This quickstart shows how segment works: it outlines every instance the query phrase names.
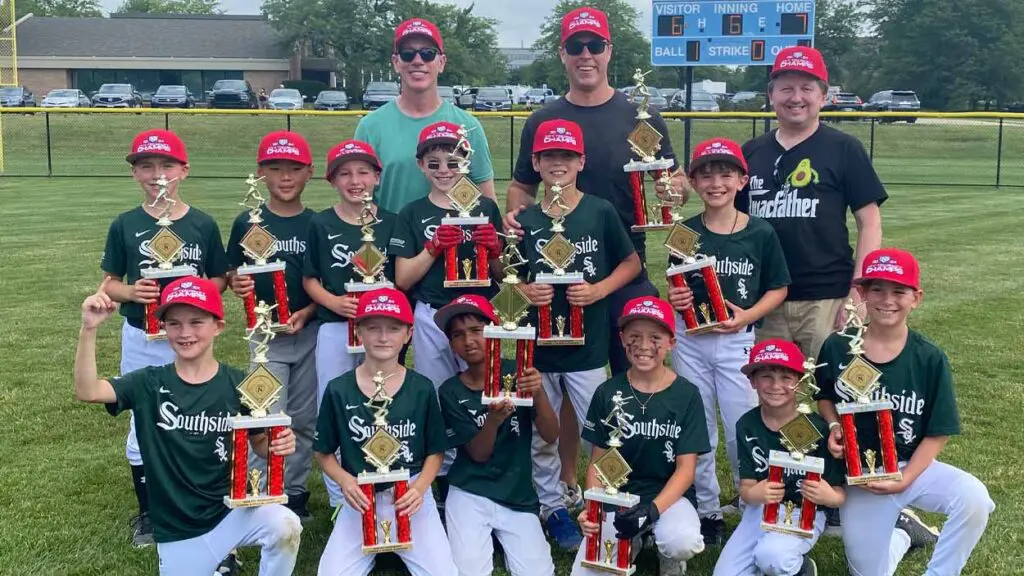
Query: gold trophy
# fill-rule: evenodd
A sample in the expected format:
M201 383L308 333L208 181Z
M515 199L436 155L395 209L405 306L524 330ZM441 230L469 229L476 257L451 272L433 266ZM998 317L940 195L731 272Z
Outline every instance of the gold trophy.
M565 231L564 222L568 208L562 201L563 187L557 183L551 186L552 198L544 212L552 221L551 231L553 235L544 246L539 249L544 263L553 270L549 273L543 272L535 275L534 282L538 284L555 285L571 285L585 283L583 272L567 272L566 268L573 263L578 252L569 240L561 233ZM566 320L563 316L557 317L553 326L551 305L538 306L538 325L539 335L535 345L542 346L576 346L585 344L582 308L570 304L569 319L569 334L565 334ZM553 334L552 327L557 327L557 334Z
M729 314L716 272L717 259L713 256L707 256L696 252L700 248L698 232L677 221L671 228L664 244L672 256L683 261L684 263L671 266L665 272L671 286L680 288L690 286L686 276L693 275L700 276L695 280L704 282L708 298L707 302L699 302L682 312L687 335L695 335L709 332L729 318ZM697 310L702 315L698 319Z
M881 371L862 356L854 356L836 380L837 391L854 400L835 404L842 428L847 474L846 478L849 485L862 485L870 482L903 479L899 469L892 418L893 402L879 394ZM867 471L863 467L855 418L857 414L874 414L877 422L882 460L880 469L876 469L875 461L878 454L871 450L864 451L863 463L867 464ZM851 349L856 344L856 340L851 340Z
M250 416L232 416L227 419L232 431L232 445L230 494L224 497L224 504L230 508L248 507L287 502L289 497L284 493L284 456L268 454L266 477L266 492L261 491L260 486L263 473L258 469L249 469L249 432L253 429L266 429L269 435L268 445L291 425L291 417L281 412L270 414L269 410L279 399L282 384L266 366L269 343L275 335L271 325L270 311L274 308L261 300L256 308L257 322L253 328L247 331L246 340L253 345L253 362L255 366L237 388L241 397L241 403L250 409Z
M157 220L158 232L140 248L150 256L157 265L139 269L141 278L158 281L163 280L168 281L172 279L197 274L192 265L175 263L179 258L186 243L170 229L173 223L170 217L176 201L168 194L168 186L174 180L168 180L162 173L156 182L159 188L157 196L149 206L153 208L161 205L161 211ZM144 324L147 341L165 340L167 334L154 314L159 302L144 305Z
M654 206L648 207L645 190L645 173L653 172L656 179L669 183L668 189L671 190L669 170L675 165L672 159L656 158L664 136L648 122L650 116L647 112L650 96L649 90L645 83L646 74L637 68L633 77L635 84L634 97L641 96L636 117L638 123L626 140L637 159L633 159L624 166L624 171L630 174L630 182L633 199L635 224L630 227L633 232L638 232L668 229L672 224L671 205L656 202ZM682 197L673 194L672 197L679 201Z
M520 326L519 322L527 315L531 303L523 293L516 269L526 263L517 246L518 239L515 234L505 235L506 245L501 260L504 267L504 275L499 292L491 301L500 320L500 325L491 324L484 327L484 332L487 360L482 401L484 405L507 401L519 406L533 406L532 396L512 388L512 381L501 374L502 342L506 340L516 341L516 367L515 382L520 378L525 370L532 367L536 330L530 325Z
M617 449L622 446L622 438L632 419L631 415L625 411L626 398L618 390L612 398L612 410L601 423L608 429L608 450L592 463L603 488L589 488L584 494L588 520L599 525L599 533L585 538L585 553L581 566L620 576L629 576L637 570L632 563L632 542L628 539L604 539L602 532L605 515L604 504L618 506L620 511L636 506L640 501L639 496L618 490L627 483L632 469ZM602 540L605 553L604 560L599 557ZM613 562L613 549L617 551Z
M452 225L462 227L472 227L488 224L490 220L482 213L476 216L471 214L474 209L478 208L482 194L469 178L471 159L474 153L467 136L468 132L464 126L460 126L458 133L459 140L449 158L458 162L460 178L447 194L452 206L457 212L457 216L444 216L439 223L443 225ZM464 275L460 278L457 257L458 246L446 248L444 288L487 287L491 285L488 256L484 247L477 244L475 248L475 259L465 259L461 262ZM474 263L476 268L475 276L473 272Z
M367 460L375 469L371 472L360 472L357 477L357 483L371 505L362 515L363 554L371 554L408 549L412 547L410 519L408 515L395 514L395 520L377 520L377 484L393 484L393 488L380 492L383 498L390 492L395 502L407 492L410 477L409 470L402 468L393 471L391 467L398 458L402 449L402 443L387 430L387 419L392 398L387 395L385 387L387 376L378 371L373 378L375 389L373 396L364 404L373 411L375 432L361 447ZM397 526L397 541L392 541L391 528Z
M284 274L286 263L282 260L269 261L278 251L278 240L264 227L260 225L263 221L261 215L265 200L259 192L258 184L264 177L256 178L254 174L250 174L245 182L248 188L245 198L238 204L249 209L249 223L251 227L239 242L244 254L254 263L239 266L236 271L238 275L253 276L260 274L271 274L274 287L277 315L277 321L271 323L271 329L275 332L287 331L290 314L286 282ZM255 289L243 300L248 329L252 330L257 321Z
M366 191L361 199L363 205L359 217L362 235L362 245L355 253L352 261L352 265L360 279L345 283L346 293L355 295L382 288L394 288L393 283L385 279L384 270L387 263L387 255L377 247L375 242L374 227L380 221L377 217L374 209L372 191ZM351 318L348 322L348 333L347 352L351 354L359 354L365 351L355 331L355 323Z

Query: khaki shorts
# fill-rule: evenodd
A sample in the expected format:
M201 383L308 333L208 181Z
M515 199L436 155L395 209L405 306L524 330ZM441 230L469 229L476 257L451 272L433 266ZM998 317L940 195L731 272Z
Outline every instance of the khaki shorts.
M787 301L764 317L763 326L756 330L755 338L757 342L772 338L779 338L795 342L805 356L817 356L824 341L831 333L836 331L836 317L843 306L845 298L803 301Z

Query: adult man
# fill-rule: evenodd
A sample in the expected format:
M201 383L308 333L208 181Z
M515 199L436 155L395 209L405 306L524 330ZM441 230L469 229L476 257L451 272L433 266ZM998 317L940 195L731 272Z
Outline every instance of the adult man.
M765 317L764 325L756 332L758 342L773 337L795 341L806 356L816 356L825 338L845 322L844 301L849 297L860 299L851 284L866 254L880 247L882 233L880 206L888 197L862 145L856 138L820 123L819 116L827 91L828 74L823 58L815 48L797 46L782 50L775 60L767 93L777 116L779 128L746 143L742 148L749 166L750 183L736 198L738 208L768 221L778 233L792 280L786 302ZM851 250L846 222L848 209L853 213L857 228L856 251Z
M446 62L442 37L436 25L424 19L414 18L401 23L395 30L392 64L401 81L401 91L398 99L385 105L361 119L356 129L355 138L369 143L376 151L383 165L377 196L379 205L387 211L397 213L409 202L426 196L430 188L418 167L416 153L419 134L424 127L442 120L466 127L469 141L474 151L469 177L484 195L496 200L493 183L493 170L486 137L479 121L468 113L441 99L438 93L438 75L443 72Z
M521 146L507 197L508 216L505 224L522 233L515 216L524 208L535 203L540 176L532 167L532 144L537 126L543 121L557 118L575 121L582 128L587 163L578 178L577 186L588 194L602 197L613 204L628 229L634 222L632 194L627 174L621 168L634 158L626 138L636 125L636 105L609 84L607 70L612 54L611 36L606 15L596 8L584 7L568 12L562 20L559 56L566 69L570 89L564 97L532 114L525 123L520 140ZM635 280L615 293L602 295L609 298L610 325L615 325L626 301L637 296L658 294L644 269ZM664 137L659 155L665 158L676 159L664 120L652 109L650 122ZM620 340L612 337L609 354L613 375L626 371L628 365ZM676 165L672 180L672 188L686 199L686 178ZM633 233L631 237L641 261L645 262L645 234ZM666 190L659 184L656 191L664 197Z

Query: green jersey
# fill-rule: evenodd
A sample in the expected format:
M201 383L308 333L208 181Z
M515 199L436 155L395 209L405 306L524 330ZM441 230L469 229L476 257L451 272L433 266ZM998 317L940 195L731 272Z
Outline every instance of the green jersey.
M603 422L612 412L614 395L619 392L625 400L624 408L629 425L622 437L623 446L617 449L633 469L628 482L619 489L639 496L643 502L651 501L658 495L676 469L676 457L685 454L702 454L711 451L702 401L696 386L679 375L668 388L652 395L634 390L628 381L626 373L622 373L601 384L594 393L584 424L582 438L603 449L608 449L608 428ZM695 493L692 484L684 496L693 500Z
M101 268L104 272L123 279L126 285L133 284L141 278L140 270L144 268L155 268L158 263L152 256L149 246L150 239L160 230L156 218L146 213L141 205L117 216L110 226L101 262ZM172 223L169 229L182 239L184 246L176 263L190 265L197 276L205 276L209 278L224 276L228 270L229 266L219 229L213 218L194 207L190 207L184 215ZM120 305L120 313L130 325L140 329L144 328L144 305L133 302L125 302ZM161 289L174 280L174 278L159 280Z
M467 492L484 497L515 511L534 513L539 512L539 501L532 482L532 459L531 455L532 423L535 413L532 407L521 406L499 426L495 439L492 454L488 461L481 463L474 461L464 447L483 427L489 409L481 403L482 390L470 390L457 375L444 382L439 389L439 398L446 427L449 448L457 448L457 455L448 474L449 483ZM502 374L515 373L515 363L510 360L502 360Z
M584 194L575 209L565 217L563 235L575 248L576 254L571 264L565 268L567 272L581 272L586 283L595 284L607 278L620 263L635 252L633 243L613 206L608 201L596 196ZM585 345L536 347L534 365L541 372L550 373L583 371L603 367L607 364L609 340L612 336L612 328L609 324L608 299L602 299L583 309ZM524 230L524 237L519 249L528 263L529 282L533 282L537 273L552 273L552 268L545 263L540 251L552 239L551 220L537 203L521 213L518 219ZM568 327L569 307L566 293L569 285L555 285L551 311L552 323L559 316L565 317ZM532 307L530 315L531 325L538 326L537 309Z
M366 404L370 399L359 389L354 369L330 381L325 391L319 414L313 450L325 454L332 454L340 449L342 467L352 475L375 470L367 461L361 447L374 434L373 413ZM405 468L414 476L419 473L427 456L444 452L446 445L445 432L435 389L429 379L411 370L407 370L404 382L395 394L389 408L387 429L402 445L399 457L393 465L392 469Z
M249 412L241 404L236 387L245 377L244 372L222 364L213 379L201 384L191 384L180 379L173 364L152 366L110 379L118 400L105 406L113 416L127 410L133 410L140 449L146 456L146 480L154 538L159 543L179 541L203 535L215 527L230 511L223 503L223 497L229 493L230 477L231 429L227 421L230 416Z
M333 207L316 214L310 220L308 236L308 249L305 254L302 271L303 276L317 279L328 292L335 295L344 295L347 291L344 285L351 281L362 281L352 264L356 252L363 246L361 226L348 223L341 219ZM378 208L377 218L381 221L374 226L374 244L388 258L384 268L384 275L389 281L394 281L394 256L388 253L388 242L393 233L396 217L393 213ZM324 322L337 322L347 320L324 306L318 306L317 317Z
M304 256L306 252L309 224L315 213L312 209L305 208L300 214L288 217L280 216L265 208L261 215L263 221L260 225L275 236L277 251L269 261L280 260L286 262L285 277L287 288L289 310L293 312L300 310L309 305L311 301L302 284L302 269ZM246 257L239 243L253 225L248 222L249 213L245 210L233 222L227 249L228 260L231 267L236 268L245 264L254 264L251 258ZM254 276L256 299L272 304L276 301L272 275L268 273L261 273ZM272 314L277 320L277 308Z
M772 226L762 219L752 216L744 230L730 234L719 234L706 229L701 214L684 221L685 225L700 234L699 254L716 257L715 269L725 299L743 309L750 309L769 291L790 285L790 278L786 262L777 234ZM708 302L707 289L700 274L695 272L687 276L687 281L694 293L695 302ZM669 265L682 264L677 258L670 257Z
M893 360L885 363L877 363L865 358L881 371L880 386L874 393L873 400L888 399L894 403L893 422L899 461L909 461L922 439L926 437L957 435L961 431L951 372L947 357L936 345L914 330L910 330L903 349ZM817 362L826 364L816 370L817 383L821 390L814 398L829 400L835 403L854 401L851 397L837 387L836 380L853 358L849 353L849 339L840 334L832 334L824 341ZM871 449L880 454L879 436L876 416L871 413L855 414L858 442L861 451Z
M790 452L783 446L781 433L769 429L762 419L760 407L755 407L742 416L736 423L736 432L740 479L760 481L768 479L769 457L771 450ZM807 415L814 426L823 436L815 450L807 455L822 458L826 464L821 478L834 487L841 486L845 480L845 470L843 464L832 457L827 448L828 424L819 415L812 413ZM804 477L803 473L785 468L783 477L785 486L785 500L793 502L798 507L802 505L802 496L799 491Z
M486 135L478 119L448 102L444 102L434 113L422 118L415 118L405 115L395 102L390 102L360 119L353 138L369 143L377 153L384 168L377 196L382 207L397 214L413 201L423 198L429 193L430 185L417 164L416 151L420 132L428 126L437 122L446 121L465 126L468 132L467 137L474 151L469 177L473 182L478 184L494 179L494 173Z
M432 239L443 217L457 217L455 210L447 210L436 205L427 197L423 197L406 205L398 215L393 236L390 241L390 249L396 257L412 259L424 249L425 243ZM436 259L425 275L410 291L412 298L438 308L448 304L459 295L478 294L491 298L496 294L498 281L493 279L491 287L445 288L444 284L446 269L445 258L442 253ZM458 275L463 278L461 262L465 259L472 259L474 274L476 270L476 258L475 245L471 240L474 226L463 226L464 240L457 248ZM496 204L488 198L481 198L479 206L471 212L474 216L483 214L498 231L502 227L502 214Z

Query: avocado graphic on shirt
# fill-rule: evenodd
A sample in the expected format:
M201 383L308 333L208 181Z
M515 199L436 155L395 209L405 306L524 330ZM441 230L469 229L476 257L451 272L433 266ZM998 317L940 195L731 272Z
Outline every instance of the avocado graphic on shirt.
M811 183L812 179L814 183L819 183L819 175L817 171L813 169L809 158L805 158L799 163L794 171L790 175L788 180L791 186L797 188L801 188L806 186Z

